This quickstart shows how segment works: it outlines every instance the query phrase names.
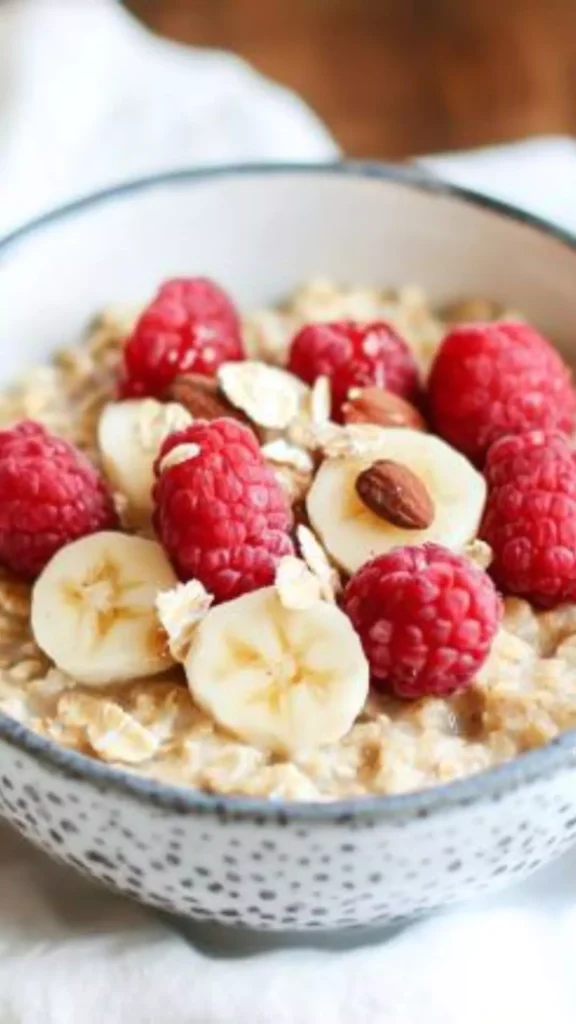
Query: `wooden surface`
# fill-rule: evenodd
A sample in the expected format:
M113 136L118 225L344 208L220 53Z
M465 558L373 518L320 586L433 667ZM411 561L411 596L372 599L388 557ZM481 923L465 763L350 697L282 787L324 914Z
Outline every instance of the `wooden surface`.
M400 158L418 153L479 145L540 133L576 132L576 0L128 0L128 6L156 30L179 41L234 50L249 59L261 70L299 91L326 121L347 153L361 157Z

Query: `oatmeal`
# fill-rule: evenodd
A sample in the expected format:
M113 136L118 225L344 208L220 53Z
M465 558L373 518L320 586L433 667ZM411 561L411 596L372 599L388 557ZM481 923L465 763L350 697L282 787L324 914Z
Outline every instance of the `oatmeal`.
M54 743L139 775L211 792L303 800L404 792L452 780L506 761L576 726L576 602L567 585L540 612L505 575L494 526L495 552L478 535L487 500L485 478L465 454L426 429L412 375L412 361L424 379L450 323L521 318L479 299L435 311L415 286L397 291L340 287L319 278L300 289L285 305L247 315L241 327L248 360L234 361L241 339L231 310L218 311L233 339L209 385L184 374L151 395L135 388L122 403L116 399L123 344L138 314L110 312L96 320L83 343L59 353L51 364L34 369L0 399L0 428L31 418L82 451L105 478L114 508L54 554L33 593L33 580L4 568L0 580L0 709ZM368 562L429 543L458 553L440 558L440 574L457 573L457 597L438 615L466 621L458 663L443 653L440 624L429 633L439 645L437 670L387 678L386 643L378 608L361 608L349 585ZM287 357L292 337L308 323L385 321L407 344L406 351L386 335L377 338L378 352L393 352L390 373L402 381L396 394L382 378L336 392L327 372L295 375ZM205 475L205 445L212 445L210 472L232 448L253 489L233 528L238 538L252 536L250 551L207 560L189 531L194 516L220 535L211 515L225 521L229 487ZM233 412L229 434L189 440L188 427ZM489 512L508 466L491 458L487 470ZM54 574L65 577L69 604L52 609ZM503 613L486 571L493 556L493 576L504 592ZM210 507L186 502L214 485ZM472 607L483 585L485 619ZM549 576L528 587L542 598ZM416 656L399 643L397 661ZM176 520L172 508L186 505L190 512ZM428 580L430 558L415 568ZM234 484L233 501L245 500ZM246 442L246 422L255 429Z

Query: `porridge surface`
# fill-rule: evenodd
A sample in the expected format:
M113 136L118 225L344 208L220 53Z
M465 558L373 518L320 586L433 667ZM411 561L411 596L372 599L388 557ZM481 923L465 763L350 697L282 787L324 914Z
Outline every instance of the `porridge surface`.
M36 645L30 629L30 587L4 573L0 579L0 709L58 744L139 774L215 792L302 799L319 799L414 790L473 773L547 743L564 730L576 727L576 604L537 614L523 599L506 599L504 620L487 661L469 689L449 699L425 698L410 704L372 694L350 732L338 742L286 759L269 755L227 734L193 703L182 668L170 669L165 675L103 690L83 687L52 665ZM112 396L120 348L135 315L112 310L99 317L83 343L62 350L50 364L33 369L0 401L0 427L24 418L33 418L80 447L99 464L96 431L100 412ZM479 299L459 304L441 315L431 310L421 290L410 286L397 292L361 288L339 289L326 280L315 280L299 290L285 307L253 313L244 320L248 356L281 365L288 339L298 325L311 320L387 318L411 344L421 368L426 369L448 321L497 317L504 312ZM307 467L279 466L278 477L296 501L307 490Z

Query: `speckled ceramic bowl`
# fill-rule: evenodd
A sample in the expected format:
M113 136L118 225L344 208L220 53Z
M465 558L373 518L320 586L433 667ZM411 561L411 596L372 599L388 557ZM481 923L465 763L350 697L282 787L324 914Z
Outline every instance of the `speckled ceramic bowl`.
M58 748L0 714L0 812L28 837L53 855L141 901L194 918L278 931L339 928L388 922L459 900L526 874L562 851L576 836L576 735L568 734L545 749L467 780L413 795L305 805L237 798L220 798L139 779ZM88 317L111 300L140 301L161 279L176 273L203 272L221 281L245 307L282 296L308 276L319 273L370 284L420 282L437 301L468 294L483 294L519 307L569 351L576 322L576 249L574 241L516 212L420 176L417 171L359 165L329 167L232 168L210 172L178 172L101 193L43 217L0 242L0 325L2 374L5 379L80 333Z

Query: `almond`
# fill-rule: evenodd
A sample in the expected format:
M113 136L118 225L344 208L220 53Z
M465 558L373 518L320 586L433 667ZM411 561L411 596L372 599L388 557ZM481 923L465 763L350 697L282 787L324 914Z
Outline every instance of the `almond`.
M442 312L443 318L450 323L468 323L487 322L498 318L502 310L497 304L484 298L467 298L469 299L459 300L446 307Z
M428 528L433 523L435 511L433 501L423 482L406 466L391 460L378 460L358 475L355 486L358 495L366 507L379 517L400 528L419 530Z
M364 388L355 388L350 391L348 397L342 408L345 424L357 424L368 423L388 427L407 427L412 429L426 431L426 425L421 415L415 407L405 400L393 393L377 386L372 386Z
M164 400L177 402L183 406L196 418L200 419L211 420L226 416L245 419L240 413L231 406L221 393L216 381L203 375L191 373L177 376L170 384L163 396Z

